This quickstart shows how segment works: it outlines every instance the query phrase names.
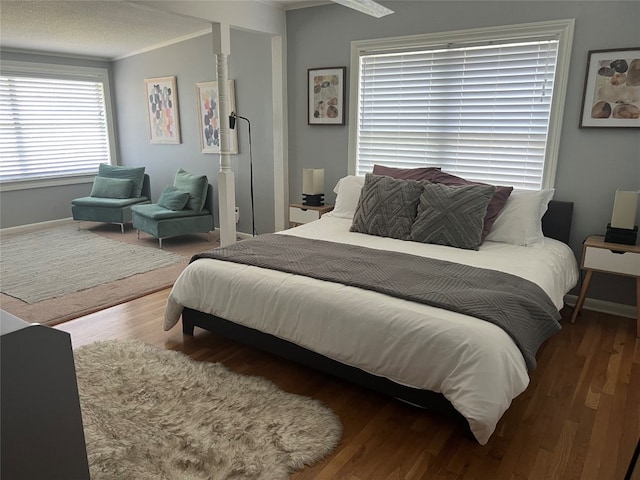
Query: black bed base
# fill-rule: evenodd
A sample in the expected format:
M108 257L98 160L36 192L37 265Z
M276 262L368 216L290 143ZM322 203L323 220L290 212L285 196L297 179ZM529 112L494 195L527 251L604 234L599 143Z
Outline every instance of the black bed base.
M183 333L193 335L195 326L287 359L380 393L394 397L400 400L454 419L461 423L469 436L473 437L466 420L441 393L408 387L344 364L269 334L247 327L242 326L221 318L192 309L185 308L182 314ZM552 200L542 220L542 226L545 236L568 243L569 239L573 209L573 203Z
M396 383L386 378L374 375L354 367L339 362L290 342L260 331L234 323L224 319L189 308L184 308L182 315L183 334L192 335L196 326L242 343L295 362L377 392L385 394L411 404L437 413L463 423L470 435L470 431L466 420L442 394L431 391L414 388Z

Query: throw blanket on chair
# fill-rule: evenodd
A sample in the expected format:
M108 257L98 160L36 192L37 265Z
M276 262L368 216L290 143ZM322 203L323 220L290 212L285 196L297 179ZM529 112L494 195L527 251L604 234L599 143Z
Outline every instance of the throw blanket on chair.
M543 290L534 283L516 276L492 270L402 253L280 234L264 234L257 237L239 242L229 247L221 247L195 255L190 261L206 258L228 261L281 271L370 290L407 300L453 311L488 321L500 327L510 335L522 353L529 370L536 368L536 353L541 344L560 329L560 315L555 306Z

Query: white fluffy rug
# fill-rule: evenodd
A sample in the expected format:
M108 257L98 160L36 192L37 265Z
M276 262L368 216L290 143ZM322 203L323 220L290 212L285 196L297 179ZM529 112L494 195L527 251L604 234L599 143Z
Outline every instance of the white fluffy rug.
M332 451L341 440L342 426L337 416L319 401L284 392L263 378L238 375L219 364L195 361L180 352L161 350L138 341L114 341L98 342L79 348L74 353L91 476L92 480L135 480L256 479L273 480L289 478L289 474L321 459Z

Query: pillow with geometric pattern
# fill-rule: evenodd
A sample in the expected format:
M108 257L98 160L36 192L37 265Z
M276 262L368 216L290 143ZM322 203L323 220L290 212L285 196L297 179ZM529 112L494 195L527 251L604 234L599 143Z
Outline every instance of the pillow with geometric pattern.
M485 216L482 234L482 244L490 232L494 223L505 205L514 187L497 186L493 197L489 203ZM488 185L484 183L471 181L442 171L432 170L426 173L425 179L433 183L441 183L449 186L472 185Z
M488 205L495 193L495 187L490 185L447 186L439 183L425 185L419 200L417 216L410 233L410 240L418 242L443 245L466 249L478 250L481 243L484 220Z
M390 177L367 174L362 189L350 231L405 240L409 238L411 228L417 213L417 206L423 187L427 182L411 180L404 180L394 179Z

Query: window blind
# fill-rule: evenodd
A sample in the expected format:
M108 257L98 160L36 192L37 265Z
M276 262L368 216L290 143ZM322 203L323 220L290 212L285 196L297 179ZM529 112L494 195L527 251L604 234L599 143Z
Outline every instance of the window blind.
M558 50L558 39L547 38L493 44L440 47L429 49L362 54L360 58L357 141L356 150L356 174L361 175L371 171L374 164L399 167L437 166L448 172L473 180L525 189L541 189Z
M0 181L5 182L91 174L95 174L100 163L110 163L110 147L105 107L104 87L101 81L14 75L3 73L0 77Z

